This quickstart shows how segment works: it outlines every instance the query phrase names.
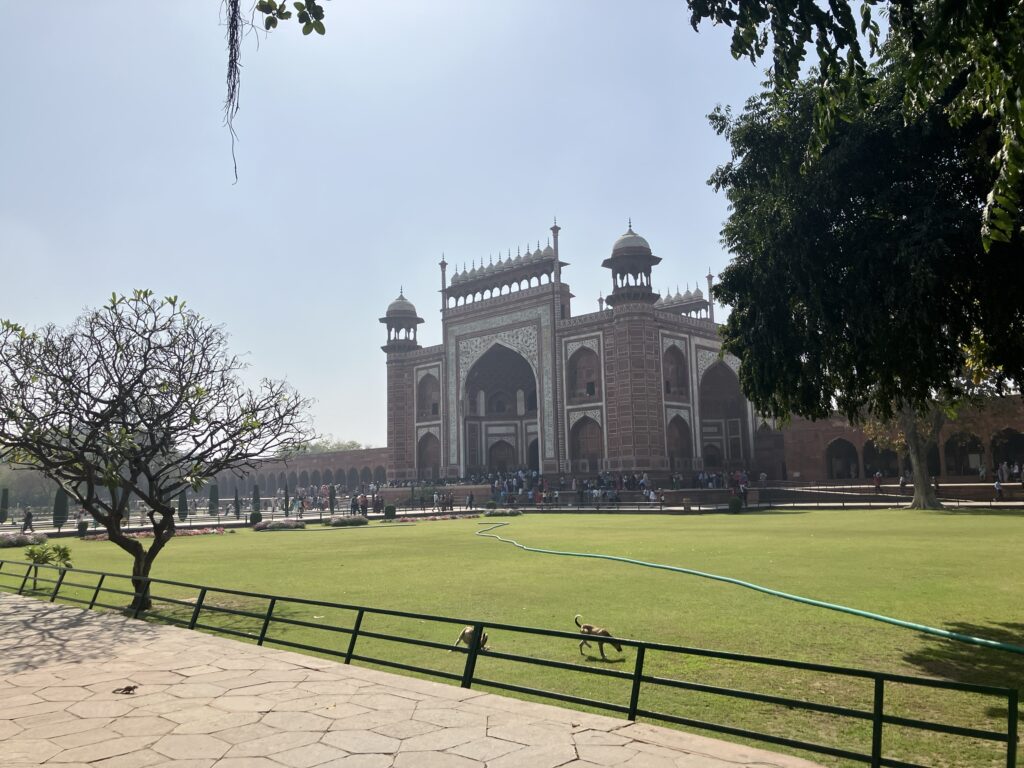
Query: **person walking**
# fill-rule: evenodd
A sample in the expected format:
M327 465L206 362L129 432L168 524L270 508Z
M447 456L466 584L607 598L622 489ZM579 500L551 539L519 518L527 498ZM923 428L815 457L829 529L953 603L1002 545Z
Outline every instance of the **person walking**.
M21 532L24 533L30 531L34 532L33 523L33 513L30 506L25 510Z

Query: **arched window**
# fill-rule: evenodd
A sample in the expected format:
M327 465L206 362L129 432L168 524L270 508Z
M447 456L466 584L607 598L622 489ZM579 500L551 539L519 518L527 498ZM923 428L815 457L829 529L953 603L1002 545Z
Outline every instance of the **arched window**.
M826 448L826 462L827 478L832 479L847 479L859 477L859 462L857 450L851 442L841 438L836 438Z
M672 345L664 352L663 359L664 391L666 400L680 400L685 401L689 399L689 371L685 357L676 345Z
M440 396L440 388L438 379L432 373L422 376L417 386L417 416L421 421L439 416Z
M567 378L568 398L570 402L581 402L601 399L600 377L600 365L598 356L595 351L587 347L582 347L570 357L567 367Z

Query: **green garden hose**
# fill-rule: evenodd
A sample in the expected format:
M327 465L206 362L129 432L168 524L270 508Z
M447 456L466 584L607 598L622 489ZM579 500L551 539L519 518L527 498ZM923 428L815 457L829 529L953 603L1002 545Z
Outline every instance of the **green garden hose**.
M787 593L738 579L680 567L643 561L620 556L552 550L530 547L489 532L509 524L502 522L477 531L475 535L493 538L530 552L563 556L607 560L692 575L737 585L777 597L870 619L952 640L1009 652L1024 654L1024 646L1017 645L949 631L857 609Z

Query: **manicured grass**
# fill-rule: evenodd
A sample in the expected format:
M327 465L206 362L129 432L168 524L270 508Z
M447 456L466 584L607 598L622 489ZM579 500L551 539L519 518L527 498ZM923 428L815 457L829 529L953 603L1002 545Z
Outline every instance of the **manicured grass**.
M528 553L472 533L493 520L479 519L403 526L273 533L240 533L172 541L157 561L155 577L261 592L572 631L575 613L624 637L1018 688L1024 676L1024 657L946 641L877 622L790 602L719 582L612 562ZM530 546L617 555L725 574L784 591L933 626L1024 644L1020 575L1024 570L1024 513L937 513L895 510L689 516L531 515L511 519L500 533ZM704 694L645 686L641 707L864 751L870 747L870 724ZM651 674L871 710L872 684L792 670L649 653L645 670ZM991 698L890 686L887 692L887 713L991 730L1003 729L1006 710ZM1006 764L998 745L886 726L886 756L940 767ZM480 658L476 675L620 703L628 702L627 682ZM490 632L491 648L632 672L634 652L609 653L620 662L581 659L574 641ZM362 639L358 651L454 672L461 670L464 655ZM128 557L108 542L71 542L76 568L128 571ZM362 628L451 643L459 628L398 619L368 618ZM344 650L348 636L283 625L269 635ZM290 607L274 615L351 626L351 613ZM211 615L209 622L258 633L260 621ZM267 602L217 598L218 604L264 611ZM844 762L807 754L814 760L836 766ZM19 550L3 550L0 557L17 559ZM164 589L159 594L195 595Z

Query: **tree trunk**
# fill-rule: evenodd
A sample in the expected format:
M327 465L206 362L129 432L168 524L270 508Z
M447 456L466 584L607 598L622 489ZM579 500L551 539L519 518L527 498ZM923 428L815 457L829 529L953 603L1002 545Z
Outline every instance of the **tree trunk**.
M913 411L905 408L900 415L900 423L906 443L912 469L914 493L909 509L942 509L943 505L939 502L934 486L928 473L927 455L930 444L935 438L923 435L917 416Z
M152 606L148 577L151 569L152 561L145 552L135 553L132 572L132 580L134 595L130 607L133 611L139 612L149 610Z

